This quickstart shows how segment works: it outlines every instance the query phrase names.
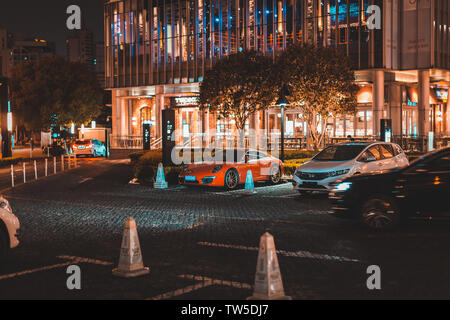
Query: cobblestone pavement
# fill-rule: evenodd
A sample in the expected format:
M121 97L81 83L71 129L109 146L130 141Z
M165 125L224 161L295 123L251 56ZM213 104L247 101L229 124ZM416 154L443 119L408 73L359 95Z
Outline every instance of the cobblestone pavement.
M0 266L0 298L101 299L243 299L252 294L259 238L266 230L274 235L286 293L295 299L394 298L449 298L449 286L450 255L447 250L450 235L448 222L412 222L396 232L378 233L367 231L356 222L338 219L327 214L329 207L326 197L319 195L303 197L294 192L288 183L273 186L257 185L257 195L245 195L242 190L228 192L218 189L173 187L167 190L157 190L138 185L129 185L131 170L125 160L101 160L80 168L15 188L5 193L21 222L22 242ZM150 274L134 279L124 279L113 277L110 270L117 264L124 222L130 216L136 220L145 265L150 267ZM66 287L66 267L71 264L79 264L82 272L82 290L69 291ZM366 288L367 267L373 264L380 265L382 274L382 290L372 292Z

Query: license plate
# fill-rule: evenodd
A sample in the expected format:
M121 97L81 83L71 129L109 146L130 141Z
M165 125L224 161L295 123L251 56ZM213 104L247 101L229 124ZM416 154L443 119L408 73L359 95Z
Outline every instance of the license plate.
M194 176L185 176L185 181L188 182L194 182L196 181L196 177Z
M316 182L305 182L300 186L307 188L314 188L318 187L318 183Z
M79 149L85 149L85 147L84 146L80 146Z

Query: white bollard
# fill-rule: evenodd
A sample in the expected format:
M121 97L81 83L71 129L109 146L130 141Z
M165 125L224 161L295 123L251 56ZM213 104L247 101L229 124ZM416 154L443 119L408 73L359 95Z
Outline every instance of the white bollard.
M49 159L45 158L45 174L46 178L48 174L48 160Z
M13 189L14 187L14 167L15 166L11 165L11 182Z
M23 164L23 182L26 183L26 165L24 161Z
M63 172L64 170L64 155L61 155L61 168Z
M37 173L37 167L36 160L34 160L34 166L35 180L39 179L38 178Z
M53 157L53 165L54 169L54 173L55 175L57 171L56 166L56 157Z

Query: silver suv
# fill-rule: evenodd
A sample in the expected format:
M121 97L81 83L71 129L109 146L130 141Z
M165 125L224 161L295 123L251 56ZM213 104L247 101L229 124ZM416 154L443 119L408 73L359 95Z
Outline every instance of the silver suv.
M333 145L326 148L319 153L310 160L296 169L293 179L293 187L301 193L307 193L313 191L328 191L339 180L355 174L378 173L389 170L406 167L409 162L404 152L399 145L393 143L373 142L351 142Z

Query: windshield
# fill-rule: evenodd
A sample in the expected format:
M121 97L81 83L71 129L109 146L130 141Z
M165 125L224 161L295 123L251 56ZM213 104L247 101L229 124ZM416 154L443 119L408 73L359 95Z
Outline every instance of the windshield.
M75 143L75 144L80 145L85 145L90 144L90 141L86 140L85 141L79 140L78 139Z
M331 146L323 150L312 159L318 161L347 161L356 158L366 147L366 145L337 145Z

